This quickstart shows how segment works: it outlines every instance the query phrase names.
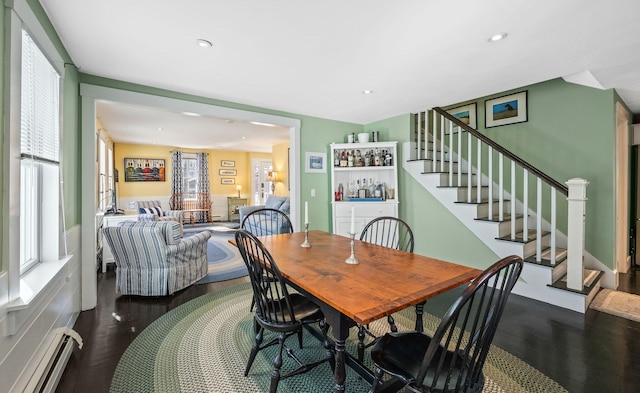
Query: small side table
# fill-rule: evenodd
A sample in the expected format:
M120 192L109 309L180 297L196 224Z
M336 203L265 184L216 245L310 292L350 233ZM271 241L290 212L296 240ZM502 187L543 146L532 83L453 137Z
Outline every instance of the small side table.
M240 221L239 208L247 205L247 198L227 197L228 203L228 221Z

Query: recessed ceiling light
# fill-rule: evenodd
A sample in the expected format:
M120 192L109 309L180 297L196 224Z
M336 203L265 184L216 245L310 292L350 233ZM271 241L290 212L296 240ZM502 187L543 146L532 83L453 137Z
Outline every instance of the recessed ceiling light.
M191 116L196 117L198 117L203 116L201 114L193 112L182 112L183 115Z
M507 37L507 33L499 33L501 34L496 34L492 36L487 40L490 42L496 42L504 39Z
M275 125L273 124L261 122L256 121L252 121L249 123L256 125L272 127L275 127Z
M163 128L160 127L156 129L159 131L163 131Z
M371 94L374 92L371 90L364 90L363 89L362 94Z
M201 47L212 47L212 43L210 41L203 39L197 39L197 44Z

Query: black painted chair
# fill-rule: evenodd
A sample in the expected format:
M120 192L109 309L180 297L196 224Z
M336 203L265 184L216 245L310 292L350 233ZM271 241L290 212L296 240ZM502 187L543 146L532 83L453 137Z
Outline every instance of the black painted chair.
M389 216L382 216L374 219L367 223L360 236L360 240L389 248L412 252L414 248L414 240L413 233L409 225L404 221L398 218ZM359 325L358 338L359 338L358 349L358 360L363 361L365 347L364 340L367 334L374 339L378 338L370 332L365 326ZM422 332L423 328L422 318L425 302L416 305L416 331ZM387 320L391 331L396 333L397 329L393 315L388 315Z
M293 227L289 218L285 213L279 210L270 208L261 208L252 211L242 218L241 228L257 236L265 236L286 233L293 233ZM253 300L249 310L252 311L255 304Z
M238 249L247 267L253 291L253 297L255 304L254 322L257 326L255 338L244 374L247 377L258 352L263 349L278 344L278 350L273 362L274 369L271 375L270 393L275 393L280 380L308 371L328 360L332 371L335 366L331 345L327 337L328 326L324 321L324 316L318 305L299 294L289 292L276 263L268 251L256 236L245 230L236 231L235 237ZM320 334L316 331L314 335L321 336L326 352L326 358L310 363L304 364L292 350L286 346L285 341L289 336L297 334L299 339L299 346L302 350L302 327L314 333L312 325L318 323L320 328ZM283 351L299 365L296 369L282 374L281 369L283 362ZM268 343L263 343L265 330L276 333L276 337Z
M499 261L487 269L468 285L446 313L432 337L420 332L387 333L374 344L371 351L371 357L375 367L375 375L370 392L374 393L382 386L382 378L385 373L401 380L405 385L405 391L425 393L430 392L481 392L484 385L484 376L482 370L491 344L508 298L523 268L523 262L520 257L510 256Z
M390 248L411 252L413 252L414 247L414 240L413 233L409 225L404 221L396 217L385 216L372 219L364 228L359 240Z

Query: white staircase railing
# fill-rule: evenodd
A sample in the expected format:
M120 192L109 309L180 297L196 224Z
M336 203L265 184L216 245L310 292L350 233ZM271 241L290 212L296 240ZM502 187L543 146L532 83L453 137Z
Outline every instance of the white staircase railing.
M440 173L446 177L448 186L464 189L463 202L487 204L486 216L477 219L509 223L508 234L500 239L535 244L535 249L525 247L525 259L552 266L567 258L567 288L579 291L583 289L584 218L587 182L581 179L573 179L567 183L569 187L557 181L476 130L463 123L439 107L430 111L416 114L414 141L416 148L412 158L425 161L425 171ZM559 221L566 224L566 244L558 244L558 239L564 242L557 231Z

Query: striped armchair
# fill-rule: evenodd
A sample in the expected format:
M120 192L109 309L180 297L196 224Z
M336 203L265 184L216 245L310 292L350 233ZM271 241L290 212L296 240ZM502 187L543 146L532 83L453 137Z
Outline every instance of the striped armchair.
M206 275L208 270L207 251L207 242L211 235L208 231L201 232L187 238L181 238L180 225L175 221L161 221L141 222L122 222L116 227L110 227L104 228L104 236L109 245L114 256L116 267L116 292L125 295L160 296L171 294L192 284Z

